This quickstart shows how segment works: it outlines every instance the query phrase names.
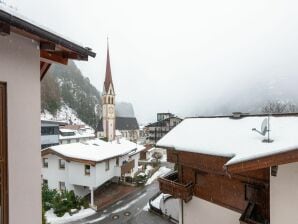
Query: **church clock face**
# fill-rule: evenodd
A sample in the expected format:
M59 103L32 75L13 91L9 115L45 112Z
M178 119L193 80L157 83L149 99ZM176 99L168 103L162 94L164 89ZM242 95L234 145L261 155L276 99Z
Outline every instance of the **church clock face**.
M109 111L108 109L110 115L111 114L113 113L113 107L109 107Z

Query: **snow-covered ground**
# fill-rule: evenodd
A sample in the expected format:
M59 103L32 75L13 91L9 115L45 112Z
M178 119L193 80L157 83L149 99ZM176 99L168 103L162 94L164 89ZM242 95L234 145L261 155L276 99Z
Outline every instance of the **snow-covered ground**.
M145 193L141 195L137 198L133 200L126 205L117 209L112 212L113 213L117 213L123 211L127 209L135 203L146 195Z
M147 181L145 185L149 185L150 184L159 177L164 175L171 171L171 169L166 167L160 167L159 170L156 171Z
M47 211L45 215L46 215L47 223L54 224L61 224L66 223L80 219L87 217L97 212L95 212L95 211L90 208L86 208L88 209L81 209L78 213L71 215L68 213L64 213L66 214L62 217L58 217L54 214L53 209L51 209L48 211Z

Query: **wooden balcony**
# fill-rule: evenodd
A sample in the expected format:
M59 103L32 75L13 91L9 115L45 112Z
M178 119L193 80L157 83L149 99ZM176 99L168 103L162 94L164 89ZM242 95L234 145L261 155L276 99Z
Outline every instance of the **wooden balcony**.
M192 199L193 191L193 184L191 183L184 184L178 182L178 174L177 172L173 172L165 176L158 179L159 183L160 191L166 194L169 194L176 198L179 198L185 201L186 202L190 201Z
M126 173L130 173L132 169L133 169L135 164L135 160L132 160L126 163L121 166L121 175L124 175Z

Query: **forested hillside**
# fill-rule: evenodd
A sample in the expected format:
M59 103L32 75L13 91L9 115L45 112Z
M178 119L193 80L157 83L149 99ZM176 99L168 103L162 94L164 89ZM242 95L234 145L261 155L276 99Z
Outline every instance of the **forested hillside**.
M43 80L41 84L41 109L42 111L46 110L55 115L56 113L61 107L64 104L76 111L78 118L84 122L92 127L96 127L96 125L100 116L98 108L101 104L99 91L90 83L89 79L83 76L81 72L71 60L67 66L59 65L52 65L48 73Z
M100 92L90 83L89 79L83 76L83 75L74 62L70 61L67 66L55 64L54 63L41 83L41 112L47 111L55 117L56 113L59 111L61 116L61 112L66 114L65 110L67 110L67 115L64 119L70 118L69 113L76 113L75 117L79 118L80 120L94 128L96 127L101 115L101 101ZM134 111L131 103L121 102L116 103L116 112L117 116L128 117L134 117Z

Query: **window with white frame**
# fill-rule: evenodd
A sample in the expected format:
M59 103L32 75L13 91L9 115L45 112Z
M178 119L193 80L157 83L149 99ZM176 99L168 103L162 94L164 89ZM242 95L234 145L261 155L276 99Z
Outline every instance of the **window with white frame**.
M65 160L59 159L59 169L65 169Z
M44 168L48 168L48 158L43 158L43 166Z
M60 191L65 190L66 190L65 183L66 182L59 182L59 187Z
M90 176L90 165L85 165L85 175Z

